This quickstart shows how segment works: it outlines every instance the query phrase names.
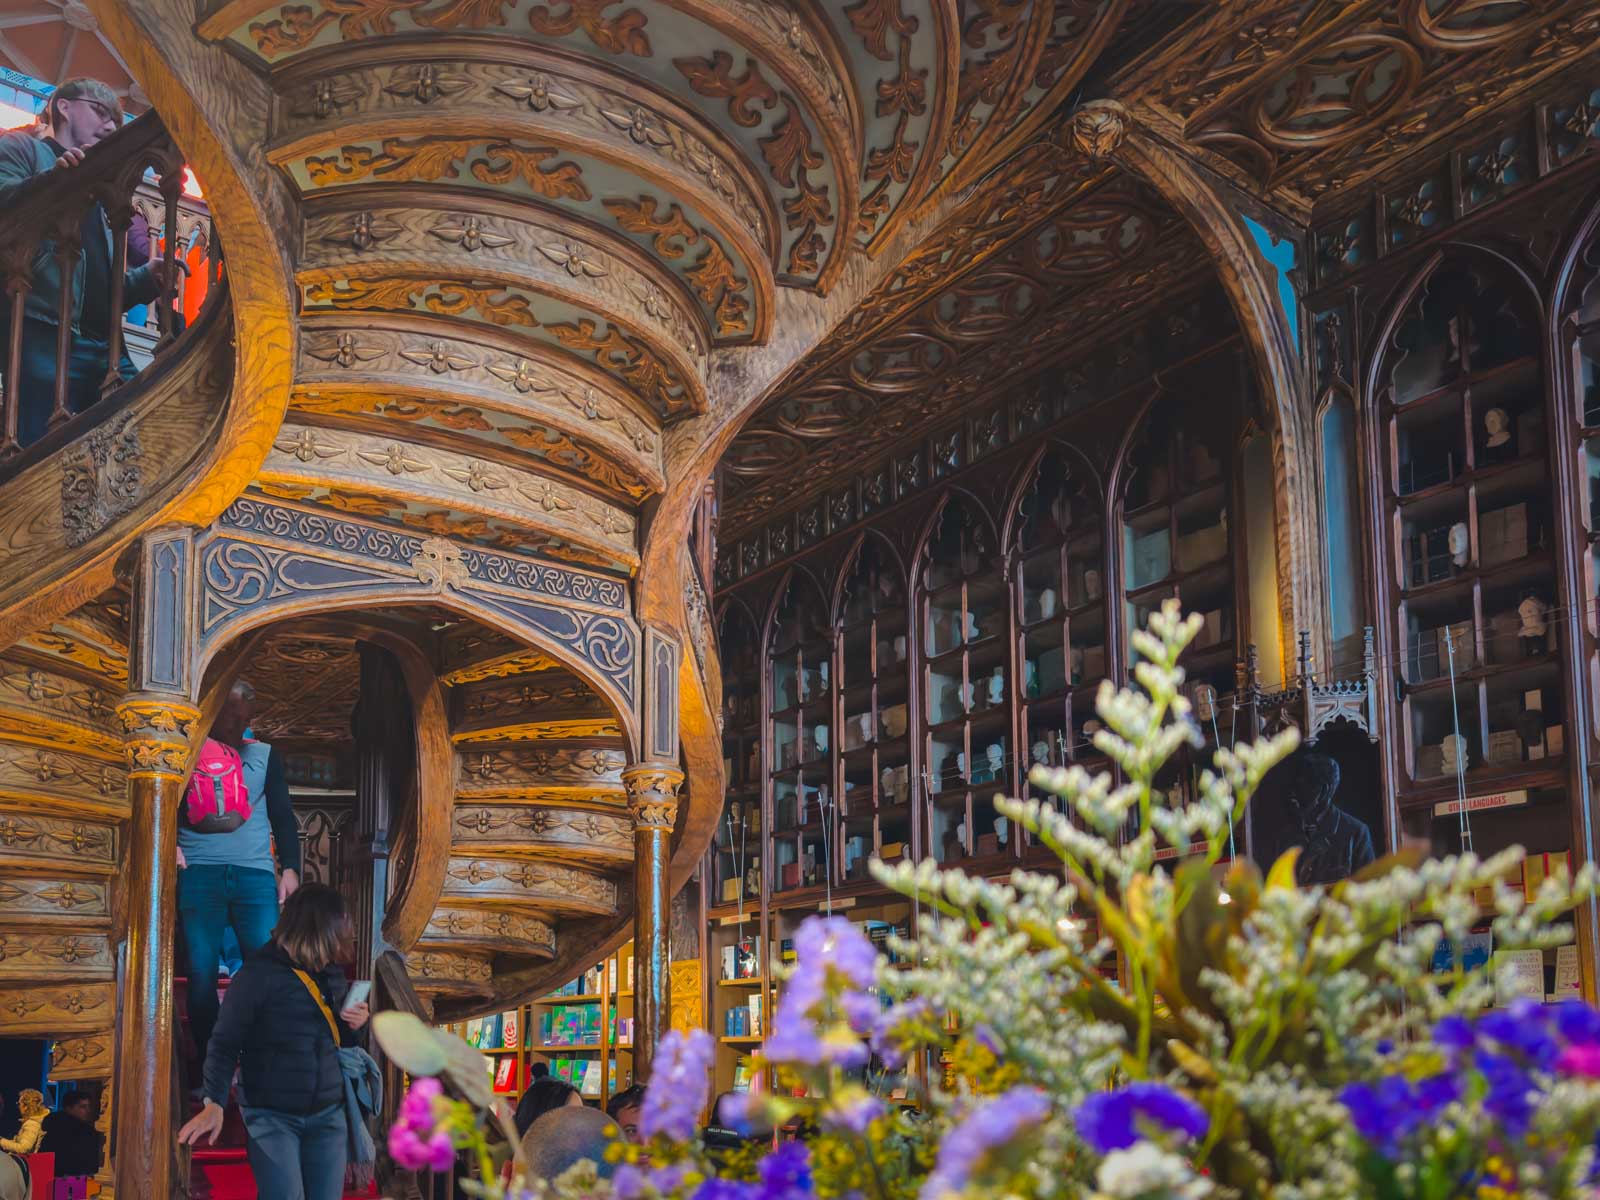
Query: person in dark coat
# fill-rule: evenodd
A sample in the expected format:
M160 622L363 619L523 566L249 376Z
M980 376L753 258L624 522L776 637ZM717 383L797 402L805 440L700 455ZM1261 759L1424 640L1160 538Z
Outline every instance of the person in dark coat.
M340 1200L347 1161L347 1131L339 1047L357 1045L369 1015L366 1002L344 1007L348 986L337 964L350 943L352 928L343 899L327 885L306 884L286 900L272 938L231 982L207 1051L204 1070L204 1108L179 1131L179 1141L193 1146L204 1136L214 1143L221 1128L236 1065L242 1072L241 1110L249 1138L248 1151L259 1194L279 1200Z
M67 1093L58 1111L52 1113L44 1119L41 1151L55 1155L54 1167L56 1178L85 1178L94 1176L100 1170L103 1140L101 1132L94 1127L94 1108L92 1099L87 1093L72 1091Z

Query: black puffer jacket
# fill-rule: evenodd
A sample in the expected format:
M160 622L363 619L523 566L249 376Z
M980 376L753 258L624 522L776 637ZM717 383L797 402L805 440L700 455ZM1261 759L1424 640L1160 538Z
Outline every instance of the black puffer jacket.
M326 1020L294 970L295 964L275 942L268 942L231 980L209 1045L204 1070L204 1095L225 1107L235 1065L242 1065L243 1102L249 1106L297 1114L318 1113L343 1099L341 1067ZM333 965L321 972L309 972L334 1016L344 1046L359 1045L363 1038L352 1032L337 1015L349 990L341 969Z

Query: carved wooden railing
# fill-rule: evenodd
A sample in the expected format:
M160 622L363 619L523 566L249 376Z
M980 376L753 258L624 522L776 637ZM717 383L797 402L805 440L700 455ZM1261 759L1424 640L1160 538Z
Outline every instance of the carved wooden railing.
M141 368L161 358L203 304L220 301L221 251L203 203L184 195L185 169L181 153L155 114L148 112L89 150L79 165L50 171L21 184L0 210L0 276L4 281L4 353L0 355L3 402L0 406L0 479L10 477L105 419L115 407L114 395L127 385L120 368L125 353ZM86 216L98 203L111 229L106 369L93 402L73 412L69 366L80 333L71 318L83 298L75 295L75 274ZM54 299L54 354L53 393L23 397L26 305L46 264L53 266L61 283ZM133 299L126 290L130 234L141 221L147 230L155 294L131 323L124 314ZM23 403L50 408L45 434L26 447L18 434Z

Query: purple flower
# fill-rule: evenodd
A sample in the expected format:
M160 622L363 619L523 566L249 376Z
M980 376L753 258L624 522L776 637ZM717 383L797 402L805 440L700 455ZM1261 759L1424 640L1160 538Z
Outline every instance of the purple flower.
M781 1006L774 1022L774 1032L762 1046L763 1057L770 1062L795 1066L821 1066L830 1064L851 1070L866 1065L870 1053L863 1043L847 1033L843 1036L820 1035L808 1017L785 1014Z
M399 1165L410 1170L431 1169L440 1171L448 1170L454 1159L454 1148L449 1134L435 1128L438 1118L437 1111L443 1099L442 1087L436 1078L424 1077L415 1080L400 1104L398 1115L389 1132L388 1145L392 1156Z
M753 1132L755 1126L752 1117L752 1110L756 1103L749 1092L733 1092L722 1096L714 1117L723 1126L745 1136Z
M1441 1109L1460 1097L1460 1080L1448 1073L1440 1073L1413 1083L1399 1073L1383 1077L1372 1083L1360 1082L1348 1085L1340 1094L1340 1100L1351 1114L1352 1122L1360 1136L1386 1156L1393 1157L1404 1139Z
M1190 1098L1162 1084L1137 1081L1116 1091L1092 1095L1077 1108L1075 1119L1080 1136L1101 1155L1130 1147L1140 1140L1139 1119L1191 1138L1203 1138L1209 1127L1209 1120L1204 1110Z
M687 1034L674 1030L667 1033L658 1046L651 1079L642 1104L639 1125L641 1136L648 1139L660 1136L675 1142L686 1142L694 1137L699 1118L709 1098L709 1071L715 1046L713 1039L703 1030L696 1029Z
M1472 1026L1463 1016L1452 1014L1441 1019L1435 1026L1433 1032L1433 1039L1436 1044L1447 1049L1462 1050L1470 1049L1475 1043L1476 1039Z
M972 1036L975 1041L990 1053L997 1056L1001 1055L1001 1047L993 1031L985 1024L979 1023L973 1027Z
M1492 1012L1479 1019L1477 1027L1478 1034L1500 1044L1503 1048L1515 1051L1533 1064L1545 1066L1554 1061L1559 1052L1559 1047L1547 1028L1546 1013L1542 1004L1527 997L1519 997L1508 1009Z
M1558 1035L1569 1044L1581 1046L1600 1045L1600 1012L1581 999L1570 998L1557 1003L1552 1012L1552 1022Z
M1049 1115L1050 1105L1045 1094L1031 1087L1019 1086L984 1102L972 1110L963 1121L948 1133L940 1147L935 1167L925 1181L920 1193L921 1200L940 1200L948 1194L962 1192L987 1155L1015 1140L1019 1135L1041 1123Z
M439 1172L448 1171L454 1162L455 1152L449 1135L441 1131L433 1133L424 1140L412 1129L398 1121L390 1130L388 1141L389 1150L396 1163L407 1170L429 1169Z
M639 1200L643 1193L646 1182L646 1172L638 1166L626 1162L615 1166L611 1179L611 1188L614 1200Z
M1535 1090L1533 1081L1520 1065L1508 1057L1481 1050L1474 1055L1474 1065L1488 1086L1483 1102L1484 1110L1497 1118L1507 1133L1515 1138L1525 1133L1531 1121L1533 1106L1532 1096Z
M803 1143L791 1141L782 1144L758 1163L758 1175L760 1180L759 1195L762 1200L814 1200L814 1196L808 1149Z
M712 1177L705 1180L694 1192L692 1200L756 1200L760 1195L760 1190L756 1184L725 1179L718 1177Z
M1376 1052L1381 1056L1387 1056L1393 1053L1395 1045L1392 1039L1384 1038L1379 1041L1376 1046Z
M907 1056L904 1044L910 1032L931 1017L932 1007L926 998L919 996L883 1011L878 1015L869 1032L871 1050L889 1070L898 1070L906 1064Z
M880 1100L868 1094L859 1093L835 1104L823 1114L822 1119L824 1125L833 1129L852 1133L858 1136L865 1136L872 1122L884 1114L885 1108Z
M1590 1044L1575 1044L1567 1047L1561 1054L1556 1063L1557 1070L1566 1075L1592 1079L1600 1079L1600 1045Z
M1446 1071L1418 1080L1413 1089L1418 1107L1426 1117L1432 1117L1449 1104L1461 1098L1460 1080Z
M1348 1085L1340 1092L1339 1099L1351 1115L1353 1125L1360 1136L1386 1156L1392 1156L1405 1136L1412 1131L1420 1117L1410 1103L1411 1093L1410 1086L1403 1076L1393 1075L1381 1078L1374 1083L1359 1082Z

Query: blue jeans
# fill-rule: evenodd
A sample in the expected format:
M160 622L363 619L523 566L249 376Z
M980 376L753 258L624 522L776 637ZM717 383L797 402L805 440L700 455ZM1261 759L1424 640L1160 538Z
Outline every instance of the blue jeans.
M345 1112L342 1102L316 1113L302 1115L246 1106L241 1109L248 1136L247 1152L259 1196L276 1200L341 1200L345 1177L348 1146Z
M26 318L23 324L21 372L21 402L19 411L18 440L24 448L44 436L54 403L57 325ZM107 341L79 334L73 337L68 367L68 410L72 415L84 411L100 399L100 388L109 367L109 345ZM119 365L119 374L125 382L136 374L132 361L124 350Z
M193 864L180 871L177 886L179 912L188 966L188 1011L191 1029L202 1063L219 1011L217 985L225 932L231 925L246 958L261 948L271 937L278 914L276 877L274 871L219 864Z

